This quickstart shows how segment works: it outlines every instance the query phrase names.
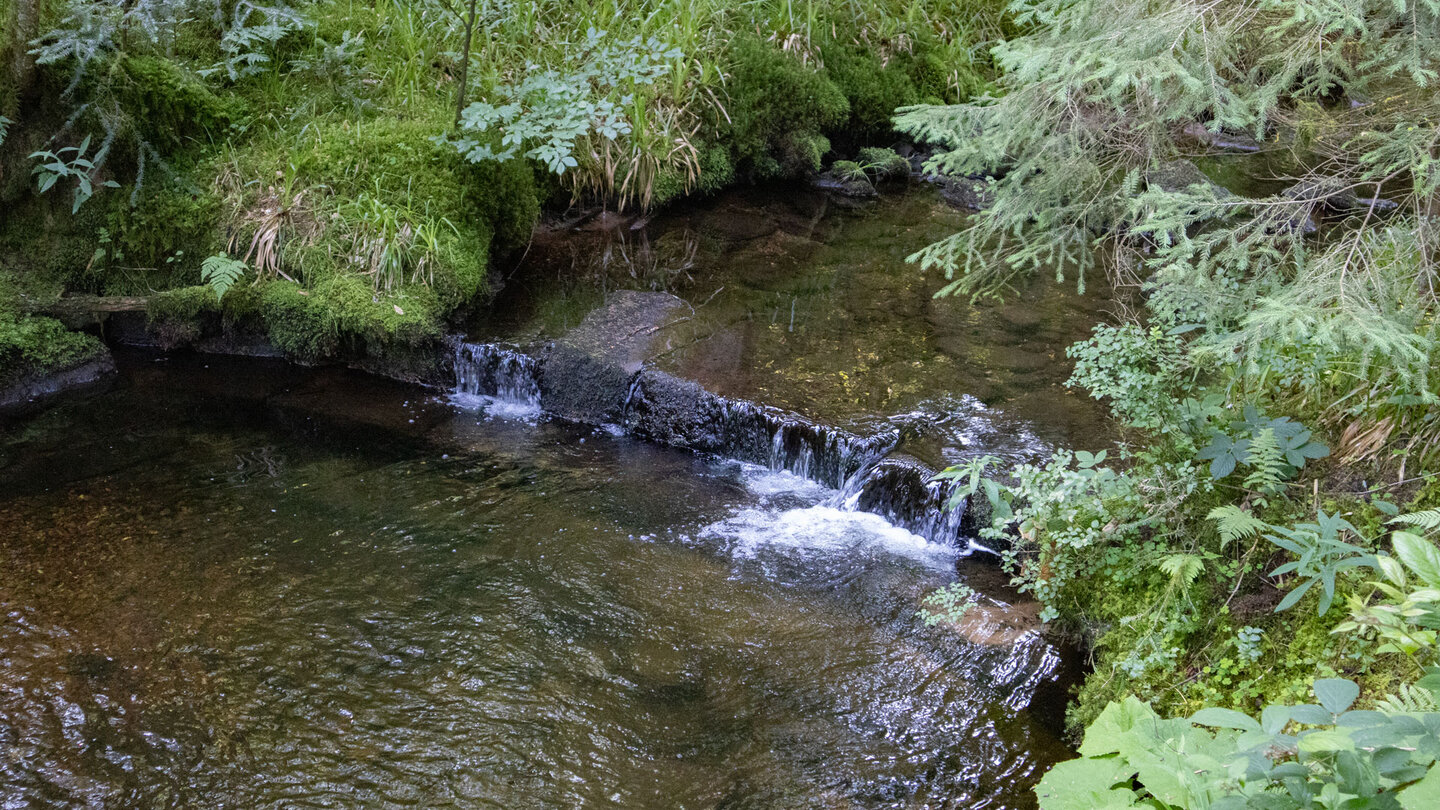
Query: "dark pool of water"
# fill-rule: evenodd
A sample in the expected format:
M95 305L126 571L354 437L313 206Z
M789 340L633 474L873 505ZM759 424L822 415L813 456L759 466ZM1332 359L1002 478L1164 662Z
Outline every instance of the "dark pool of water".
M998 644L978 644L915 619L917 598L956 577L956 554L869 517L825 506L829 492L796 478L544 421L498 418L375 379L265 363L124 355L116 389L0 430L0 807L467 808L953 808L1034 806L1029 790L1046 765L1068 754L1054 733L1063 668L1059 651L1033 632Z
M906 447L934 464L954 463L968 446L1004 452L1003 438L1032 433L1029 444L1101 448L1110 432L1103 408L1082 392L1064 386L1074 366L1064 351L1104 318L1108 292L1093 280L1085 295L1077 294L1073 278L1062 283L1045 274L1006 294L1003 302L932 297L946 283L941 273L924 273L904 259L919 249L964 227L966 215L947 206L932 187L919 186L856 207L803 188L741 188L667 213L641 226L559 232L533 243L493 307L474 325L475 338L520 341L560 337L616 289L669 290L691 304L659 365L721 394L783 407L832 424L865 426L877 419L919 413L917 423L934 427L948 420L970 426L977 408L997 412L995 435L976 442L962 435L935 439L935 448Z

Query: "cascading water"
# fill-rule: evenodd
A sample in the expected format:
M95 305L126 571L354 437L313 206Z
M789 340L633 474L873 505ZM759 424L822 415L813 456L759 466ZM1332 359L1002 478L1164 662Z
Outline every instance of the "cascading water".
M966 507L964 501L951 505L954 483L932 480L934 470L895 451L901 440L898 429L886 429L867 436L817 423L775 408L708 394L701 400L709 412L701 440L686 434L687 427L668 426L663 435L652 422L665 409L651 408L646 412L651 423L641 427L629 417L647 406L654 393L648 390L640 374L635 375L621 408L620 427L659 440L793 474L836 491L828 503L836 509L877 514L896 526L933 543L966 550L973 545L961 535ZM512 346L490 343L459 343L455 353L456 397L464 405L478 398L488 414L533 416L542 412L541 361ZM696 421L695 414L684 414L685 420Z
M537 380L537 363L534 358L514 348L499 344L461 342L456 347L454 361L456 382L455 397L462 404L478 403L488 414L515 417L533 417L540 413L540 391Z

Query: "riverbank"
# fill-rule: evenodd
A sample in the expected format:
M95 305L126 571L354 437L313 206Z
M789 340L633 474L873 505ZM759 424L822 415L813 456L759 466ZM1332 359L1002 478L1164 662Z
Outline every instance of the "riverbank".
M248 11L229 21L203 16L120 20L134 35L98 43L89 57L31 55L28 43L108 34L67 32L66 10L17 0L0 6L0 17L15 21L0 49L10 69L1 85L0 196L8 210L0 226L0 273L27 290L24 302L0 301L35 336L55 329L41 314L62 292L145 297L147 320L160 345L182 346L219 324L232 340L257 336L299 362L383 356L433 344L457 315L481 305L497 288L491 272L523 252L540 212L578 203L643 211L739 183L811 177L831 161L890 138L890 111L903 104L961 100L982 86L988 68L971 48L1001 29L996 4L959 3L811 5L801 11L789 3L659 5L643 14L625 4L527 3L513 14L481 3L473 35L446 4L318 2ZM540 112L559 83L616 108L615 127L573 141L567 166L533 155L500 162L456 146L456 138L485 141L501 133L455 127L457 109L514 92L539 81L520 106ZM30 173L36 152L54 154L51 180ZM618 86L596 79L596 70L627 74Z

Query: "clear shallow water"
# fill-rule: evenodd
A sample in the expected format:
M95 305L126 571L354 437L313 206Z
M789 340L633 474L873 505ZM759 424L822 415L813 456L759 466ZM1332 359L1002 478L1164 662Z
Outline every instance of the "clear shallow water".
M307 372L259 363L127 358L119 389L0 431L0 748L0 807L420 807L827 808L1028 807L1041 769L1067 754L1054 735L1059 652L1032 633L1006 644L975 644L914 619L917 598L956 576L954 553L870 517L826 507L829 491L793 477L546 422L464 409L404 387L336 372Z
M933 187L921 186L861 204L845 204L805 188L742 188L662 213L652 221L600 230L588 224L535 241L492 308L473 328L475 340L524 341L562 336L616 289L664 290L691 305L666 336L671 349L657 360L661 368L699 382L716 393L793 410L822 422L865 430L886 419L918 429L905 450L939 467L978 453L1018 456L1047 455L1045 444L1100 449L1111 434L1103 409L1083 392L1065 388L1073 366L1064 351L1104 318L1109 296L1092 278L1088 294L1076 295L1074 279L1062 282L1043 276L1006 293L1003 303L932 298L945 282L940 273L923 273L905 257L963 227L966 215L947 206ZM977 417L994 425L979 442L972 435Z

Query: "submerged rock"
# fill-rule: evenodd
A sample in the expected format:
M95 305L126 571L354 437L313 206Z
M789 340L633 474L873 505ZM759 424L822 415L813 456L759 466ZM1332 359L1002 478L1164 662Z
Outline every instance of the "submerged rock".
M994 198L985 180L971 177L956 177L932 174L924 176L925 180L938 186L943 199L954 207L965 210L983 210L993 204Z
M656 340L659 334L690 309L685 302L669 293L622 291L611 294L604 305L588 314L580 325L549 346L544 354L539 381L540 394L546 410L563 418L590 424L619 423L630 395L632 381L647 361L663 350L663 342Z
M1180 192L1197 185L1204 186L1212 189L1217 197L1222 198L1234 196L1229 190L1211 180L1194 162L1184 159L1178 159L1155 167L1145 172L1145 179L1148 186L1169 192Z
M24 376L12 384L0 388L0 415L20 413L44 406L48 402L61 395L100 386L107 383L116 372L115 362L109 350L101 347L94 353L77 363L63 369Z

